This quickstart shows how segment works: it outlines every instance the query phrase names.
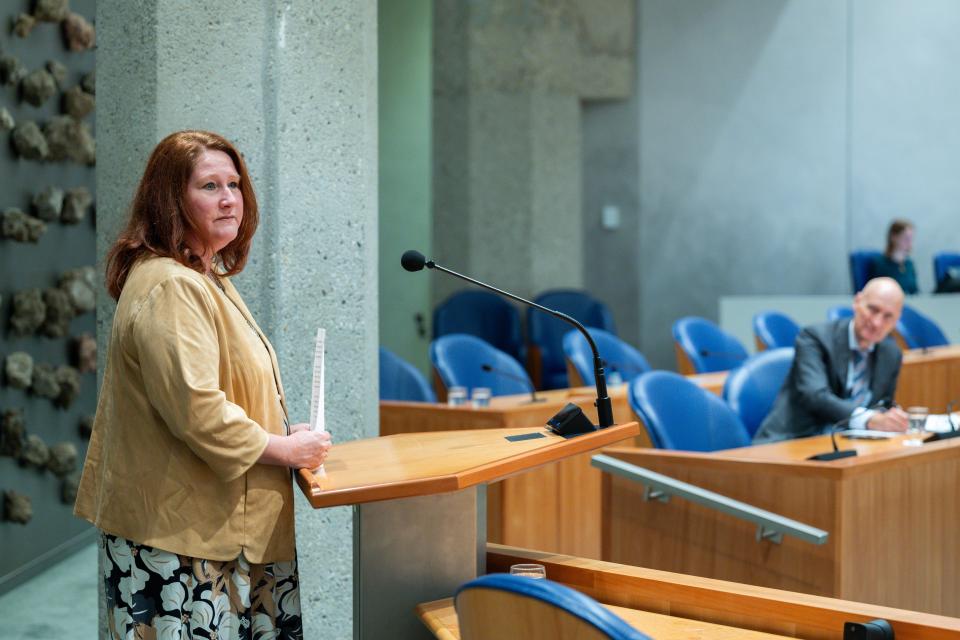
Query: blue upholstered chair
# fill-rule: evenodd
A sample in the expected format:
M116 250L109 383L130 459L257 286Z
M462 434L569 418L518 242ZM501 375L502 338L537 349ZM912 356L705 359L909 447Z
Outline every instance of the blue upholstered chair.
M516 307L502 297L486 291L464 290L450 296L433 311L433 339L446 335L457 333L473 335L522 362L526 356L521 331L520 314Z
M738 366L748 355L744 347L735 337L724 331L714 323L704 318L689 316L677 320L673 326L673 335L675 342L679 370L681 374L704 373L729 370Z
M828 308L827 312L827 321L833 321L846 318L851 318L854 316L854 312L851 306L845 305L839 305Z
M532 349L531 370L540 387L546 389L563 388L569 386L562 344L563 336L572 328L569 324L536 310L528 309L526 315L528 341ZM599 328L614 334L616 331L612 315L605 305L584 292L576 290L550 290L535 297L534 302L569 315L586 326Z
M722 399L698 386L683 376L667 371L653 371L637 377L629 386L628 399L633 410L643 421L654 445L659 448L693 451L710 451L747 446L751 443L751 438L740 419Z
M387 349L381 346L379 350L379 366L380 400L424 402L436 402L436 396L423 375L412 365Z
M442 383L446 389L456 386L466 387L469 391L476 387L489 387L493 396L529 393L532 385L524 368L510 355L495 348L479 338L464 334L450 334L433 340L430 347L431 361ZM491 366L493 371L483 371L483 364Z
M753 316L753 327L758 349L774 349L786 347L793 347L800 328L789 316L777 311L762 311Z
M792 366L795 348L790 347L767 350L750 357L741 366L730 373L723 388L723 398L740 419L751 439L770 410Z
M588 327L603 361L608 384L618 376L622 381L626 382L641 374L651 370L649 363L637 349L609 332L599 329ZM572 366L582 385L595 385L592 351L586 339L579 331L571 330L563 336L563 350L566 358Z
M564 585L552 581L505 574L487 574L467 583L457 590L454 600L461 640L498 640L520 638L527 640L561 640L567 638L586 640L649 640L649 637L637 630L593 599Z
M960 270L960 253L946 252L941 252L934 255L933 263L935 279L935 283L938 284L949 274L951 270Z
M942 346L950 343L938 325L931 319L908 305L904 305L901 316L896 326L896 331L902 339L905 347L912 349Z
M870 278L871 269L873 262L882 256L882 252L874 250L858 250L850 253L849 258L852 285L854 294L859 292L864 286Z

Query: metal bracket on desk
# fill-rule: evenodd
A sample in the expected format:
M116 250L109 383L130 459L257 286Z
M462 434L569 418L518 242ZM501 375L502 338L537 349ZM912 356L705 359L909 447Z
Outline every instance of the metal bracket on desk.
M757 529L756 538L757 541L768 540L776 544L782 544L783 532L769 528L762 524L760 524Z
M665 491L657 490L648 485L644 485L643 500L646 501L656 500L662 503L666 503L669 502L670 497Z

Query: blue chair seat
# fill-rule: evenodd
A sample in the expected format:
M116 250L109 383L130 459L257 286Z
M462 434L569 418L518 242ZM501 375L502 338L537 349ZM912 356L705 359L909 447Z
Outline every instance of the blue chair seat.
M379 368L380 400L397 401L430 402L436 402L436 397L423 375L415 367L387 349L381 346L379 350Z
M758 345L765 349L774 349L786 347L793 347L800 328L789 316L777 311L762 311L753 316L753 326Z
M938 325L931 319L908 305L904 305L901 316L896 326L897 332L901 337L908 348L912 349L942 346L950 343Z
M604 363L605 372L608 383L618 377L624 382L628 382L637 376L652 369L645 357L636 349L616 336L601 329L587 327L588 331L593 339ZM585 337L578 330L571 330L563 338L563 350L566 357L573 366L583 385L594 385L595 381L592 351Z
M435 308L433 315L433 339L450 334L466 334L475 336L522 362L525 357L525 351L521 331L520 313L515 306L502 297L487 291L465 290L453 294Z
M479 338L464 334L450 334L436 339L431 343L430 350L431 361L444 386L448 389L454 386L466 387L468 391L478 387L490 387L492 396L520 394L528 393L533 385L523 367L510 355L495 348ZM484 371L484 365L491 367L491 371Z
M751 439L769 412L792 366L795 350L791 347L764 351L749 358L738 368L731 372L724 385L723 398L740 419Z
M505 574L489 574L476 579L460 587L453 598L462 640L502 640L506 638L560 639L573 637L583 640L650 640L648 637L593 599L564 585L552 581ZM524 628L533 636L520 634Z
M633 410L643 421L654 445L658 448L705 452L751 445L751 439L740 419L722 399L698 386L683 376L667 371L652 371L635 378L629 387L628 399Z
M673 335L678 347L690 362L694 371L686 372L682 361L678 363L682 373L705 373L730 370L740 365L749 356L742 344L733 336L719 328L716 324L704 318L689 316L677 320L673 326Z
M882 251L872 250L859 250L849 253L849 261L853 293L858 293L867 283L870 277L874 262L883 256Z

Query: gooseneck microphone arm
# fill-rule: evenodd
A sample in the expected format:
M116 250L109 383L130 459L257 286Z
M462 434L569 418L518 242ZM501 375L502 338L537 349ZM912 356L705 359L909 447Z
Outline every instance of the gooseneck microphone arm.
M580 331L588 342L593 354L597 398L595 402L600 427L605 428L614 424L613 419L612 404L607 392L603 363L593 338L582 324L573 318L563 313L548 308L454 271L425 258L422 253L412 250L408 250L402 255L401 262L404 269L411 272L420 270L424 267L441 271L480 287L541 311L570 324Z

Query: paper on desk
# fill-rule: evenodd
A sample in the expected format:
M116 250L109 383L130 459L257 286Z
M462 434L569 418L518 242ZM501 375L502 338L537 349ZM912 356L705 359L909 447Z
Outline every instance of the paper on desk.
M866 429L850 429L839 432L842 437L853 439L885 439L894 437L901 434L898 432L889 432ZM927 418L924 429L929 432L945 432L951 430L947 414L931 414ZM960 428L960 412L953 412L954 423Z
M901 435L900 432L893 432L865 429L850 429L839 432L842 437L853 439L886 439Z
M325 329L318 328L316 336L314 364L313 369L312 394L310 424L311 430L321 432L325 431L324 391L324 360L325 338Z
M929 415L925 424L925 430L932 432L944 432L951 431L951 427L948 418L947 414L932 414ZM955 412L952 414L954 423L960 430L960 412Z

